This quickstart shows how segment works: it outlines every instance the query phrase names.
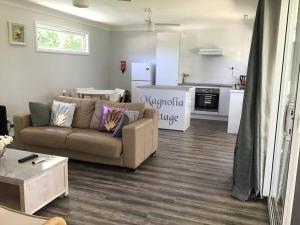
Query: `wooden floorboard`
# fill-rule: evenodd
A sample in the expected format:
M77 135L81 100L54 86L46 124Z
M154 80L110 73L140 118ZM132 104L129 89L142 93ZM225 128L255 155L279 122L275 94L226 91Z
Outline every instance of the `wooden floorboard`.
M163 130L159 131L159 147L155 156L143 163L135 173L125 171L121 168L71 161L69 165L69 175L70 195L66 198L59 198L40 210L37 215L50 217L61 216L65 218L69 225L206 225L268 225L267 206L265 201L241 202L231 197L233 155L236 136L225 133L228 125L224 122L197 120L192 120L192 126L185 132Z

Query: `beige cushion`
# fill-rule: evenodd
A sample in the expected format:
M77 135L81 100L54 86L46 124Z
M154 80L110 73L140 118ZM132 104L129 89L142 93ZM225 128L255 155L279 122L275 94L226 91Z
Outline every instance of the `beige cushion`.
M67 97L63 96L58 96L60 97L55 97L54 100L67 103L75 103L76 107L74 116L72 124L73 129L74 128L89 129L92 117L95 110L95 100L91 99L83 99Z
M0 216L1 220L0 224L11 225L42 225L46 222L49 220L46 218L31 216L25 214L12 210L5 208L0 206Z
M90 129L92 129L97 130L99 126L102 115L102 108L104 103L107 103L107 101L103 100L97 100L95 104L95 108L91 121L90 125Z
M144 117L144 113L146 108L145 109L145 104L143 103L116 103L119 104L124 105L125 108L129 111L138 111L139 113L139 118L143 118Z
M95 155L96 156L100 156L112 158L120 158L122 151L122 138L114 138L110 135L112 134L104 133L92 130L78 130L77 132L70 134L67 138L67 148L74 151L83 152L89 154Z
M143 103L115 103L109 102L102 100L97 100L95 106L95 111L94 113L91 121L90 128L91 129L97 130L99 126L100 121L102 116L102 110L103 104L104 104L110 107L123 108L124 108L129 111L138 111L139 113L139 118L143 118L144 116L145 108L145 104Z
M45 147L52 148L66 148L66 139L68 135L76 131L76 130L71 128L51 127L27 127L20 132L20 135L22 140L25 144L30 145Z

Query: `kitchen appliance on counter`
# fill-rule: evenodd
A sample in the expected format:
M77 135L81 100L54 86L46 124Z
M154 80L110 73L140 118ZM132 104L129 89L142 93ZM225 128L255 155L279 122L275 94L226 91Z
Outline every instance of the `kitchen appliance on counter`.
M248 76L242 75L240 77L240 84L242 85L246 85L247 77Z
M220 93L220 89L214 88L196 88L195 93L195 111L201 111L214 112L218 112L219 110L219 103Z
M149 85L153 85L154 83L154 67L152 64L148 63L132 63L131 72L131 101L137 103L139 102L139 92L138 94L139 89L136 87L140 86Z
M246 84L247 80L247 76L243 75L242 74L239 78L240 83L239 84L235 84L234 89L241 90L245 89Z
M190 74L184 73L182 75L182 84L183 84L187 83L185 81L186 78L190 77Z

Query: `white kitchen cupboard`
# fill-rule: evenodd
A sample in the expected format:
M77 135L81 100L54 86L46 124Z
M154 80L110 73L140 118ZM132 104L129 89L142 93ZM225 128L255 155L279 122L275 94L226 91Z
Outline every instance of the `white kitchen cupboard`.
M222 87L221 89L220 87L219 104L219 115L222 116L228 116L229 114L229 108L230 96L230 92L231 88Z
M239 130L240 122L241 118L242 110L244 95L244 90L230 90L230 101L229 108L228 127L228 133L237 134Z
M190 104L191 108L191 113L194 113L195 111L195 96L196 88L195 87L191 87L191 106Z
M179 73L180 50L180 42L181 36L179 32L173 32L171 33L157 33L157 38L156 61L156 85L163 85L176 86L178 85Z

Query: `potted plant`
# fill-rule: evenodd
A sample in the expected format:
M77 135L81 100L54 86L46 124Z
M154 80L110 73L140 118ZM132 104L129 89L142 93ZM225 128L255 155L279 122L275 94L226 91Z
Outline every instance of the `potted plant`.
M6 146L12 143L13 142L13 138L11 136L7 136L7 135L5 136L0 136L0 158L1 160L4 156L5 150L6 150Z

